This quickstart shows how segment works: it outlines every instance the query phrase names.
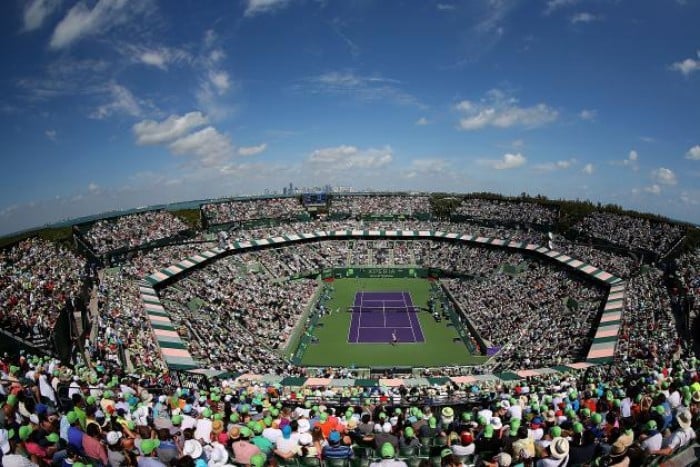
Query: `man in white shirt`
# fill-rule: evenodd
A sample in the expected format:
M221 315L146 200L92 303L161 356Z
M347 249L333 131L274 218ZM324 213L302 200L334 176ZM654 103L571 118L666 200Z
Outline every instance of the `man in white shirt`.
M672 433L663 443L664 447L650 453L660 455L670 455L675 451L688 445L696 438L696 432L691 428L692 418L691 413L686 409L682 409L676 414L676 419L680 427Z
M641 446L645 452L650 453L656 452L661 449L662 443L662 436L658 429L656 422L653 420L649 420L646 425L644 433L640 437L641 442Z
M565 466L568 464L569 456L569 441L565 438L559 437L553 439L547 449L547 456L537 461L536 467L556 467Z

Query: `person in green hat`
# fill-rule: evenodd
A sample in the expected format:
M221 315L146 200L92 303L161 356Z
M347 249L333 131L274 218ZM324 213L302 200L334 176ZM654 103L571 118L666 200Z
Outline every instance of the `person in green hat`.
M254 435L251 439L251 443L258 447L262 453L266 456L270 455L274 449L274 444L268 439L263 436L263 432L265 428L264 424L260 421L256 421L252 431Z
M65 416L66 421L69 425L68 432L68 445L71 446L79 452L82 453L83 451L83 438L85 434L81 428L78 416L74 411L69 411Z
M138 457L138 467L166 467L164 463L159 460L157 450L161 444L159 439L148 438L141 441L140 450L143 455Z
M417 437L416 437L414 429L410 426L407 426L403 431L402 436L399 437L399 447L401 450L414 448L418 448L422 445Z
M501 446L501 439L495 434L494 426L489 423L483 429L475 441L475 452L480 455L486 454L490 454L492 455L500 450Z
M380 449L378 450L381 456L381 460L370 463L370 467L406 467L407 464L402 460L396 458L396 452L395 447L390 443L388 442L381 445Z

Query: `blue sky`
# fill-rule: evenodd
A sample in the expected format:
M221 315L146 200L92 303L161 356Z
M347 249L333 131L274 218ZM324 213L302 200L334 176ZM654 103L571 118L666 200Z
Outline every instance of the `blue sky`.
M259 192L288 185L339 185L356 188L526 193L602 201L700 223L700 0L464 0L204 0L89 0L8 0L1 4L0 130L4 175L0 191L0 234L76 216L157 203Z

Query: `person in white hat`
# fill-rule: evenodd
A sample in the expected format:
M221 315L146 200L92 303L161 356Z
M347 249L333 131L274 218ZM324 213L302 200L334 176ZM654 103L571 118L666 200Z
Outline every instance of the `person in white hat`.
M686 409L681 409L676 415L676 420L679 426L668 438L663 441L663 448L650 453L652 454L661 455L668 455L679 449L688 445L696 438L696 432L691 428L692 420L692 414Z
M563 467L568 464L569 456L569 443L567 439L562 437L556 437L551 442L547 449L547 457L542 458L537 461L536 467Z

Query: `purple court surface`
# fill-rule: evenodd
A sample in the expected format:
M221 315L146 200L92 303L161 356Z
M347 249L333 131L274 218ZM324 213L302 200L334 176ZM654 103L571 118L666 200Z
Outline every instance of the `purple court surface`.
M395 334L398 344L424 342L424 338L417 314L419 309L414 307L410 294L406 292L356 292L354 303L351 310L352 314L348 337L348 343L391 343Z

